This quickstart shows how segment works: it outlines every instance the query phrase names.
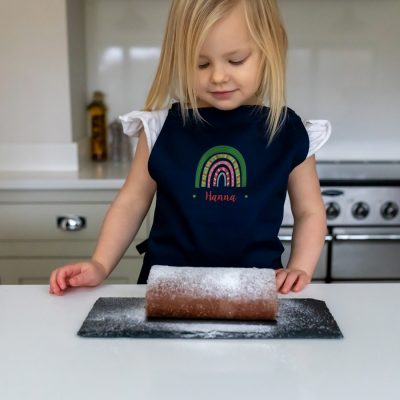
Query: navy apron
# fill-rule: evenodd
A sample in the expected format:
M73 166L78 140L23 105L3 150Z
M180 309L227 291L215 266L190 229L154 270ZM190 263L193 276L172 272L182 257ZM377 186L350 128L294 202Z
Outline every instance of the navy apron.
M282 267L281 256L284 249L278 237L278 233L282 222L289 175L292 169L306 159L309 148L308 134L299 116L289 107L286 119L277 135L268 147L266 120L269 110L267 106L244 105L232 110L220 110L212 107L200 108L199 112L208 123L196 123L193 117L193 110L189 109L190 120L184 126L179 103L173 103L149 157L148 168L150 175L157 182L156 203L153 223L148 239L137 247L140 253L145 252L138 283L146 284L151 265L230 267L253 267L278 269Z

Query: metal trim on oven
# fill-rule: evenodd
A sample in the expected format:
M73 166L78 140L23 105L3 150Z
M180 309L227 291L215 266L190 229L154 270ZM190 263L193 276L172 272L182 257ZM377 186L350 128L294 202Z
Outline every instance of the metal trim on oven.
M340 241L357 241L361 240L374 241L383 241L381 240L390 241L400 241L400 235L398 234L381 234L383 235L377 234L338 234L334 236L334 239Z
M278 235L279 239L283 242L291 242L292 240L292 236L290 235ZM331 235L326 235L325 238L325 242L329 242L333 240L333 236Z

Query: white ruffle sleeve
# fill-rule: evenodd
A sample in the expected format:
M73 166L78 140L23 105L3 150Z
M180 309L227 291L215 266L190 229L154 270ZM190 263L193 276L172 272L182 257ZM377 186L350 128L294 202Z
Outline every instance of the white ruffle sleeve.
M143 111L135 110L118 117L122 123L124 133L132 137L138 137L141 129L144 128L145 133L150 153L155 143L168 114L169 109L160 109L162 110L150 111ZM307 157L308 157L314 154L328 141L332 131L331 123L327 120L306 120L304 124L308 134L310 143Z
M308 134L309 138L309 152L308 150L307 158L312 155L316 153L328 140L331 135L332 129L330 121L326 120L306 120L304 124Z
M124 133L129 136L134 137L138 137L141 129L144 128L145 133L150 154L168 114L168 109L160 109L162 110L150 111L145 111L135 110L123 115L119 116L119 118L122 124Z

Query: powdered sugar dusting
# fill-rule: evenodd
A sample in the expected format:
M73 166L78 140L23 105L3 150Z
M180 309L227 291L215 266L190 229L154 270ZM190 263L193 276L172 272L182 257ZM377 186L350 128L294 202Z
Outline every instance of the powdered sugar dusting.
M275 270L264 268L244 268L178 267L162 265L154 265L151 269L147 283L146 298L148 315L154 317L207 318L250 319L275 319L277 306L277 295L275 275Z
M224 298L235 297L250 299L257 299L266 297L272 298L277 296L275 274L274 270L266 268L226 268L196 267L181 267L154 265L151 269L147 284L147 290L158 289L161 287L166 290L171 294L178 291L192 297L202 297L207 296Z

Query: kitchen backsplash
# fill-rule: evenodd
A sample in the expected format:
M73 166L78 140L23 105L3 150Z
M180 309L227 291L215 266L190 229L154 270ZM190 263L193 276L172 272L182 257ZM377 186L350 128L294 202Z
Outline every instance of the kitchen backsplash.
M304 119L329 119L333 126L333 133L329 143L318 154L319 160L330 159L399 159L400 140L398 118L400 83L400 48L398 41L400 30L398 19L400 12L400 1L390 0L375 1L371 0L279 0L289 38L288 73L288 104ZM165 0L86 0L86 26L88 97L96 88L106 92L110 120L120 114L142 107L156 69L169 3Z

